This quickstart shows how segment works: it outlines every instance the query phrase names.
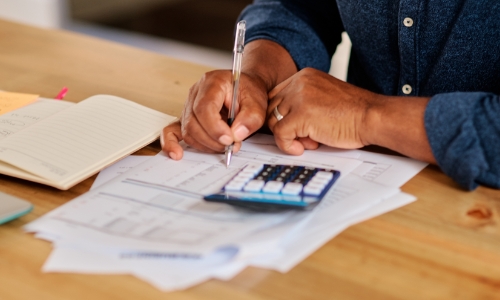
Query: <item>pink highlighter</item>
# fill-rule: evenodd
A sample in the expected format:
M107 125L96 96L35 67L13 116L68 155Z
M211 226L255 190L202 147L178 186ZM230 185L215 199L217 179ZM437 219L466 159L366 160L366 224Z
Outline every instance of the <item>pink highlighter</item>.
M62 100L65 96L68 91L68 88L67 87L63 87L61 90L54 99L58 100Z

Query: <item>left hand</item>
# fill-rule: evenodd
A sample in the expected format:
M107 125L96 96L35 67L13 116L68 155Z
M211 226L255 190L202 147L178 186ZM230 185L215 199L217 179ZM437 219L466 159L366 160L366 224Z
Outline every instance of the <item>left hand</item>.
M365 122L367 111L380 95L375 94L339 80L323 72L307 67L276 86L269 94L270 101L267 112L268 126L274 134L278 147L287 154L298 155L302 154L305 149L314 149L318 147L319 143L334 147L350 149L363 147L368 144L366 137L367 130ZM280 114L284 116L279 122L272 111L277 107Z

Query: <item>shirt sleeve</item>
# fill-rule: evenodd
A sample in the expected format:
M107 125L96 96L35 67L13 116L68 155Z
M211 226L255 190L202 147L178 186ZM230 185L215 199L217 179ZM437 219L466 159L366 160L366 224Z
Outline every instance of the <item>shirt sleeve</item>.
M432 97L426 109L425 116L425 125L428 138L434 155L443 172L450 176L464 188L472 191L480 184L500 189L500 97L494 94L479 92L457 92L436 95Z
M284 47L290 54L299 70L308 67L314 68L328 72L331 64L331 58L341 40L341 34L344 30L337 7L336 1L306 0L255 0L253 4L248 6L241 14L239 19L247 21L246 43L259 39L265 39L273 41Z

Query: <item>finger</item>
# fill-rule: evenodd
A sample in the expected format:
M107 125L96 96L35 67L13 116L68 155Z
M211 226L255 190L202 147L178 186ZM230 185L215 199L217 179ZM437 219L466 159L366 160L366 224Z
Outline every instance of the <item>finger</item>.
M203 152L212 153L220 153L224 151L225 146L212 139L201 126L194 115L190 115L185 118L188 122L182 124L181 131L184 141L189 145Z
M284 98L287 94L287 89L284 89L271 100L268 107L267 112L267 124L270 130L273 131L273 129L279 121L278 120L275 114L275 109L277 109L279 114L283 115L283 120L290 112L291 107L289 106L290 100L288 101Z
M204 152L213 153L219 153L223 151L224 146L217 141L213 140L208 134L199 122L197 118L193 112L193 107L189 103L189 99L186 104L182 113L181 129L181 133L185 142L196 149ZM193 99L197 97L199 93L199 85L197 84L190 89L190 93L189 98ZM220 114L218 113L215 115L220 116Z
M181 129L181 125L180 121L172 123L164 128L161 133L160 138L162 149L169 157L175 160L180 160L183 155L183 150L179 143L182 139Z
M298 138L298 141L303 144L304 149L309 150L315 150L319 147L319 143L315 141L308 137L304 137L302 138Z
M273 129L275 140L278 147L284 152L288 154L295 155L299 155L303 154L305 148L303 144L298 140L297 141L298 136L296 132L296 126L300 126L292 116L291 118L283 118L281 121L277 122Z
M265 91L253 90L252 91L244 90L247 88L243 86L240 96L239 110L231 127L233 137L235 142L241 142L256 131L263 126L266 119L267 98L267 94Z
M294 76L291 76L273 88L274 89L270 91L268 95L269 99L271 99L273 98L284 89L289 85L294 78Z
M240 142L235 142L233 146L233 153L237 153L241 148L242 143Z
M222 108L231 96L231 74L229 71L222 73L219 71L218 76L205 76L202 83L199 87L198 92L195 98L193 106L193 113L206 134L214 142L224 145L230 145L233 141L231 130L226 121L220 114ZM214 143L204 140L205 145L210 148L214 148Z

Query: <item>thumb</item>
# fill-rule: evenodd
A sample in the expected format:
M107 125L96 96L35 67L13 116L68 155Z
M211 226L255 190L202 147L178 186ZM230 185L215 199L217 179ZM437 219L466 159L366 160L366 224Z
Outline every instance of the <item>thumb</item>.
M239 110L235 118L231 127L233 134L233 138L235 142L241 142L263 126L266 118L267 102L268 102L266 90L252 89L250 93L242 93L239 104Z

